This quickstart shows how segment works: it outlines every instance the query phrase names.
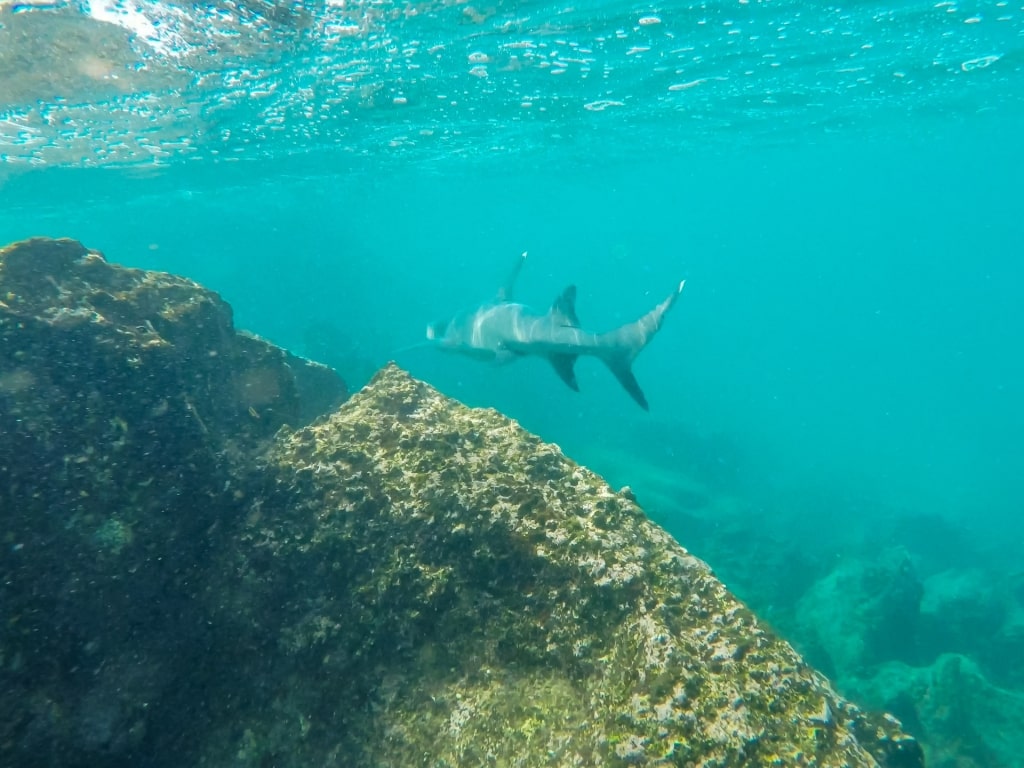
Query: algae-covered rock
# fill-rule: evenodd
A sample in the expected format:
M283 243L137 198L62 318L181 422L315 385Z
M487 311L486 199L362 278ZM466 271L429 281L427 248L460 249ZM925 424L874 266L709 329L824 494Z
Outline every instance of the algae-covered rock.
M202 658L212 630L208 610L200 601L214 553L228 533L245 494L235 475L284 423L300 426L344 397L344 385L331 371L295 358L265 342L234 332L230 307L215 294L187 280L160 273L120 268L75 241L34 239L0 250L0 605L0 765L109 765L148 750L157 724L204 686L187 667Z
M345 399L344 384L327 368L298 358L256 337L234 332L231 307L214 293L184 278L109 264L101 255L72 240L32 239L0 250L0 394L13 414L21 416L19 431L40 430L40 422L59 414L65 425L79 424L91 430L96 413L107 415L106 405L137 412L140 421L111 425L113 440L159 432L154 426L163 416L187 413L197 431L219 443L245 449L272 436L283 423L299 426ZM73 419L41 395L51 390L72 395L64 405L80 411ZM97 410L96 398L122 395L122 404L105 403ZM37 406L47 411L37 416L25 410Z
M921 765L920 750L892 720L870 720L845 701L785 643L773 636L694 558L646 518L628 491L615 493L599 478L494 411L464 408L390 365L328 420L282 437L267 459L261 514L242 534L252 552L239 571L243 583L281 582L278 590L248 589L234 607L264 632L274 632L279 659L249 678L263 691L276 679L275 696L231 723L243 735L224 744L222 762L244 752L250 765L271 754L279 766L320 764L330 755L345 754L349 765L383 766L798 765L834 766ZM283 712L295 713L289 734L274 729Z
M921 750L892 717L867 715L845 701L784 642L774 636L697 560L646 518L627 489L620 492L494 411L471 410L390 366L334 414L308 427L294 360L268 344L233 332L228 305L193 283L166 275L116 268L72 241L31 241L0 252L0 578L0 764L24 766L386 767L499 766L922 766Z

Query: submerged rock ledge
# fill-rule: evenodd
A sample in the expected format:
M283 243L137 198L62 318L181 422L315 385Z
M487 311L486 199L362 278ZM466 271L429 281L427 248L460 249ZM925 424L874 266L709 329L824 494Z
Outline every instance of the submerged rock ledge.
M65 345L51 322L44 334L24 317L59 317L77 283L69 278L101 257L67 241L36 240L0 254L0 474L5 545L0 596L8 613L0 630L0 763L28 766L428 766L923 766L920 747L891 717L867 715L845 701L783 641L773 636L701 563L645 517L628 490L616 493L601 479L493 410L468 409L390 365L338 410L305 428L298 402L272 442L253 438L238 387L209 387L196 411L226 416L200 430L192 408L158 406L194 374L210 380L208 344L153 304L166 326L141 323L177 354L173 370L132 363L141 337L99 322L73 323L84 343ZM10 288L10 265L77 247L77 257L46 265L55 312L16 313L26 299ZM227 308L194 283L174 281L177 306L219 306L218 337L234 345ZM68 410L84 380L54 375L54 358L89 371L89 409ZM124 449L151 437L154 420L167 442L155 471L151 452ZM133 420L115 414L135 408L150 420L141 432ZM230 379L247 358L237 358L214 375ZM124 269L145 282L176 280ZM143 288L121 300L142 306Z

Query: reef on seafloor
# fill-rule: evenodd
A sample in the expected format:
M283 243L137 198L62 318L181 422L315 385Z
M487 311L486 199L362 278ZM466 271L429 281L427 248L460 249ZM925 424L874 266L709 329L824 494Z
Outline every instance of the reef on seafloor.
M74 241L31 240L0 251L0 592L0 764L27 766L474 766L923 766L920 747L891 716L867 714L846 701L786 643L772 634L696 559L647 519L628 490L615 492L598 477L494 411L465 408L391 365L328 416L345 387L331 372L233 329L229 307L214 294L178 277L115 267Z

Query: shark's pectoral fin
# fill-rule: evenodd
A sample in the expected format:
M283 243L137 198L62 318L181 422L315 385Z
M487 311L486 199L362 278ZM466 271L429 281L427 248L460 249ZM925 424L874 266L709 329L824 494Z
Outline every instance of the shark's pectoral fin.
M602 358L608 367L623 387L638 404L645 410L649 410L649 404L631 369L631 359L627 356L620 356L616 357L606 357Z
M550 355L549 359L556 372L563 381L574 391L579 392L579 388L574 369L574 364L578 356L567 354L561 355Z

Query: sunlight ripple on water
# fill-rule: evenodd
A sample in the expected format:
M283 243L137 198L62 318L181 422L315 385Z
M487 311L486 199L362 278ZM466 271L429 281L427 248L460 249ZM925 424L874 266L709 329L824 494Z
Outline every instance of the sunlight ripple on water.
M0 158L9 167L20 165L166 164L181 158L256 158L327 148L362 156L417 153L469 156L570 142L577 148L598 130L605 146L626 145L648 130L664 145L695 146L709 141L766 136L776 140L804 125L831 129L870 123L880 114L927 114L988 109L1024 99L1024 11L1004 1L913 2L815 6L793 0L735 0L643 9L620 1L570 6L548 2L508 2L485 6L430 0L418 3L336 0L320 3L223 0L203 5L154 0L0 0ZM623 142L608 141L618 130Z

